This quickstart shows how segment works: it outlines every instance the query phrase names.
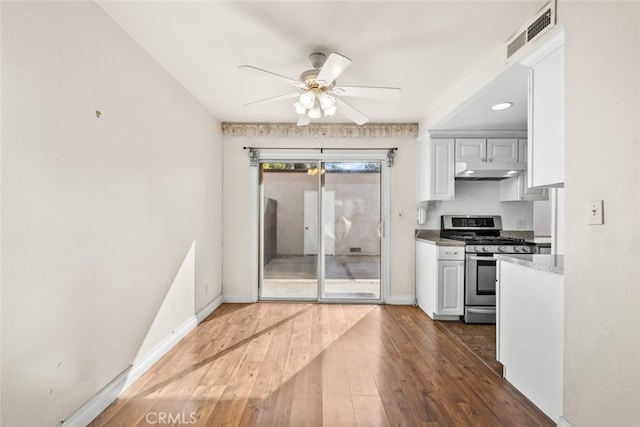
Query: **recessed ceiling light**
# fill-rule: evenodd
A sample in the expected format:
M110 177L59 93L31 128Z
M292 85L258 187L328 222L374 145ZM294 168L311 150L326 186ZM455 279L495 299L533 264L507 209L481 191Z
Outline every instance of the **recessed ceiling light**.
M513 106L513 103L511 102L503 102L505 103L500 103L496 104L491 107L491 110L496 111L504 110L509 108Z

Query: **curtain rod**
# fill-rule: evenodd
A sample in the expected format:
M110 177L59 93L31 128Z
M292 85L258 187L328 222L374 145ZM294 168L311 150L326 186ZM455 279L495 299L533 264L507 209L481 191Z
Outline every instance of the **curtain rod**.
M394 163L395 152L399 149L397 147L383 148L385 147L377 148L352 148L342 147L328 148L318 147L314 148L310 147L297 148L285 147L259 147L243 146L243 150L249 150L250 166L258 166L260 161L260 150L288 150L292 151L303 150L319 150L320 154L324 154L324 150L349 151L386 151L387 166L392 167Z
M243 150L290 150L294 151L303 150L320 150L321 154L325 150L334 150L355 151L360 150L365 151L381 151L388 150L396 151L399 149L396 147L366 148L356 148L338 147L334 148L326 147L325 148L321 147L310 148L310 147L299 148L285 147L259 147L243 146Z

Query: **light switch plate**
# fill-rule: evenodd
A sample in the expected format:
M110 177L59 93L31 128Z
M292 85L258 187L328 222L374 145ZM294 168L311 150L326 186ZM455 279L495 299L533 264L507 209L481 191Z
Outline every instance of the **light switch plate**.
M587 205L588 211L587 213L588 217L588 225L603 225L603 200L591 200L593 201L588 201Z

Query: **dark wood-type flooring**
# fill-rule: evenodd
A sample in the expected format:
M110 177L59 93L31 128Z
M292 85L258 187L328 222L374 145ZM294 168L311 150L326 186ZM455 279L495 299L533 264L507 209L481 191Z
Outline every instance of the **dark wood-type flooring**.
M452 335L462 344L475 354L478 358L499 375L502 376L502 366L496 359L496 325L488 324L464 324L463 322L447 321L437 322L438 327L445 330Z
M551 426L555 424L470 350L455 333L440 322L433 322L418 308L410 306L257 303L253 304L224 304L169 352L93 422L91 426L136 426L159 425L159 417L164 417L162 425L235 426L355 426Z

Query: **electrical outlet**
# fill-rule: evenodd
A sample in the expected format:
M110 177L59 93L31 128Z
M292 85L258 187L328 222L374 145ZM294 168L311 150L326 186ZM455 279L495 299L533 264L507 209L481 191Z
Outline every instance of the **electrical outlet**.
M209 291L209 289L208 285L205 285L204 288L205 295L208 295Z
M587 223L590 225L603 225L603 200L593 200L587 202L587 206L588 212L587 211L588 219Z

